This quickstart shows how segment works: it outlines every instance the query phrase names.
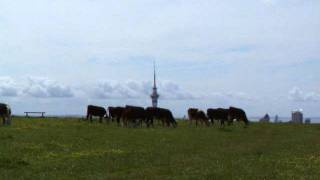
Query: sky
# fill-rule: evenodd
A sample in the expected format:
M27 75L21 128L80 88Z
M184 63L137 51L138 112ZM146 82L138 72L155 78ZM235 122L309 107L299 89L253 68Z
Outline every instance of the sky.
M133 1L109 0L0 0L0 101L11 105L14 114L22 114L26 111L43 111L53 115L85 114L86 106L90 104L109 106L137 105L146 107L151 105L150 97L153 77L153 64L155 60L157 69L158 91L160 95L159 106L171 109L176 117L181 117L186 114L187 108L194 107L202 109L235 106L244 109L249 116L262 116L268 112L272 117L276 115L289 117L292 110L302 109L306 117L320 116L320 29L320 0L227 0L223 1L213 0L191 0L187 1L177 0L139 0Z

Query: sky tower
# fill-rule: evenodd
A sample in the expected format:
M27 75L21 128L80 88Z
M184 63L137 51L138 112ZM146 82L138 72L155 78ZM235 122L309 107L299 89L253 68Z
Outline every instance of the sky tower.
M154 80L153 84L152 93L150 96L152 101L152 107L157 107L158 103L159 94L157 93L156 80L156 76L155 61L154 63Z

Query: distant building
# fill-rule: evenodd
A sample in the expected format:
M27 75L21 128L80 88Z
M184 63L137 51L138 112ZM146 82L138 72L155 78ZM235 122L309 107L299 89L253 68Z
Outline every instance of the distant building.
M310 118L306 118L305 120L305 124L311 124L311 119Z
M157 92L156 80L156 76L155 63L154 65L154 79L152 93L150 96L152 101L152 107L156 107L158 106L158 102L159 94Z
M274 121L275 123L279 123L279 119L278 115L276 115Z
M297 110L299 111L293 111L292 114L292 122L294 123L298 123L302 124L303 122L303 114L301 110Z
M263 118L260 119L260 122L268 122L266 123L270 122L270 117L267 113Z

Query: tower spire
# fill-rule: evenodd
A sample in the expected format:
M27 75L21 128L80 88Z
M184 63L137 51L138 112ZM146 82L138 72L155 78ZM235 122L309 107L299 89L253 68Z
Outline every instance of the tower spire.
M155 61L153 62L154 70L154 86L152 87L156 88L156 72Z
M153 63L154 69L154 74L153 81L154 79L153 83L152 94L150 95L152 102L152 107L157 107L158 103L159 94L157 93L156 78L156 72L155 61L153 62L154 64Z

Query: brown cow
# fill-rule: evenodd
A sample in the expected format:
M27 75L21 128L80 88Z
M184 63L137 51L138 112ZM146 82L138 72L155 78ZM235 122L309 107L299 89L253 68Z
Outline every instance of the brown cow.
M213 109L209 108L208 110L207 108L207 115L209 119L210 119L212 124L214 124L214 120L220 121L221 125L225 126L224 125L224 122L227 121L230 126L231 122L229 119L229 109L225 109L221 108Z
M174 118L171 111L169 109L153 107L147 107L146 110L146 120L148 124L153 126L153 123L154 119L157 119L161 121L162 123L163 128L164 126L165 122L168 128L171 124L173 127L177 127L177 123Z
M246 115L245 111L239 108L233 107L229 107L229 117L232 122L233 120L240 121L244 121L245 125L248 125L249 123L249 122Z
M108 107L109 115L112 121L113 121L115 118L119 127L120 123L120 122L122 114L125 108L123 107L119 107L119 106L117 107Z
M188 113L190 124L190 125L194 122L192 121L196 121L196 127L198 124L198 122L199 120L202 125L203 123L207 125L208 127L209 125L209 121L205 113L201 110L194 108L190 108L188 109Z
M208 119L205 113L203 112L205 111L200 110L197 112L196 119L196 125L197 127L197 123L199 120L202 125L203 123L207 126L211 125L210 124Z
M137 122L142 128L142 123L145 122L146 118L146 112L144 108L142 107L134 106L130 106L126 105L124 109L122 114L122 118L124 126L127 127L129 123L134 123L136 126Z
M198 110L197 108L190 108L188 109L188 113L189 123L190 125L193 124L193 121L197 121L196 118Z
M103 119L107 114L107 113L105 109L105 108L97 106L92 105L88 105L87 110L87 121L89 118L92 123L92 116L97 116L99 117L99 121L101 124Z

